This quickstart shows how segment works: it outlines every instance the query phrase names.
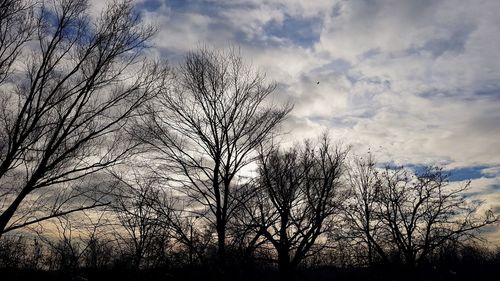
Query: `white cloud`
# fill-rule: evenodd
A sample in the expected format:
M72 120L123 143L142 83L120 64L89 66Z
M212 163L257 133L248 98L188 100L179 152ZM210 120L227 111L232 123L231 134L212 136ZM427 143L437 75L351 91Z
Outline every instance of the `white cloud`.
M320 41L315 47L317 52L327 52L331 58L340 58L350 62L353 66L347 73L359 78L353 84L350 92L366 98L365 111L374 113L373 117L360 120L351 133L370 145L386 147L389 157L408 163L451 162L455 166L475 165L479 164L494 165L500 163L500 129L493 120L499 121L500 61L499 49L500 38L492 32L500 24L497 16L491 11L500 10L500 3L493 1L471 2L443 1L430 1L426 3L418 1L351 1L342 3L334 16L326 18ZM497 97L487 98L479 97L476 92L497 91ZM383 85L391 86L384 89Z
M417 1L296 1L255 0L251 1L206 1L204 5L215 5L216 9L204 14L202 8L175 10L165 2L158 8L144 13L145 18L160 25L160 32L155 42L162 52L180 54L204 43L218 47L234 44L241 46L242 52L254 66L266 72L269 79L279 83L278 99L294 101L293 123L298 127L290 133L298 138L311 135L304 131L316 132L320 128L331 128L363 150L367 147L377 147L383 151L387 161L392 160L403 163L443 163L453 167L473 165L500 165L500 102L498 97L500 89L500 37L496 34L500 21L495 11L500 11L500 2L494 1ZM293 40L276 43L279 38L266 35L266 26L271 22L283 24L285 17L312 18L322 23L317 43L312 41L309 47L294 45Z

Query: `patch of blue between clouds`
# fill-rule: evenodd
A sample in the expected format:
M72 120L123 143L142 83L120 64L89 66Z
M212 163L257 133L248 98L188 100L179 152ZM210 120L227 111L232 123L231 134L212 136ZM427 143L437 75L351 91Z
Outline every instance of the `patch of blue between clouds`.
M482 178L493 178L497 175L483 173L484 169L490 168L490 166L479 165L481 166L475 166L465 167L447 170L442 171L448 174L448 180L451 182L457 181L472 180ZM404 166L412 170L416 173L419 174L425 171L425 169L427 166L419 164L409 164Z
M306 18L286 16L282 22L272 21L264 26L264 32L266 36L283 39L301 47L311 47L319 40L322 23L321 19L317 17Z
M478 166L473 166L451 169L447 170L443 170L443 172L449 175L447 179L451 182L471 180L482 178L493 178L499 175L489 174L483 173L483 169L491 168L491 166L480 165ZM425 171L428 166L421 164L407 164L403 166L411 170L417 174L421 174ZM393 163L384 163L383 167L387 167L390 169L395 169L401 166ZM500 188L499 186L495 188Z
M86 21L87 16L83 15L82 19L78 19L78 24L72 24L66 25L62 31L62 35L66 40L70 41L76 39L81 42L86 42L94 37L95 33L95 29L91 22L92 21ZM51 36L53 35L52 32L60 25L61 19L61 15L60 11L55 11L54 6L49 5L42 7L41 13L41 17L45 20L49 27Z
M143 2L138 4L137 4L135 8L139 11L143 10L150 11L154 11L161 7L162 3L162 1L158 0L147 0Z
M480 89L476 90L475 95L481 98L491 100L497 101L500 100L500 82L498 81L492 81L488 83L484 83Z
M449 180L452 181L459 181L476 179L484 177L486 178L490 178L494 177L494 175L486 174L482 173L482 170L488 168L488 166L473 166L471 167L466 167L449 170Z

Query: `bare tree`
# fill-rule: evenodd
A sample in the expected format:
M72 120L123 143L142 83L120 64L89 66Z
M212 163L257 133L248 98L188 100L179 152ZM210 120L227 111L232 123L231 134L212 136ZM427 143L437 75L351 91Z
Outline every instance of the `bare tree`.
M166 90L150 105L148 114L142 125L142 129L135 134L158 153L156 159L161 161L161 167L155 171L171 179L175 188L190 198L194 202L193 212L207 219L209 224L215 227L217 234L218 257L220 264L224 264L226 237L226 228L237 202L234 196L238 174L242 168L254 160L254 150L261 142L270 137L273 131L291 109L291 106L278 107L266 100L276 87L266 84L262 75L253 72L245 66L238 52L234 50L225 52L203 49L188 54L172 79L174 85Z
M253 212L249 212L249 210L258 210L262 201L262 190L256 187L256 186L252 180L247 183L242 185L238 190L239 194L237 196L239 199L238 205L235 209L233 217L228 226L229 240L229 244L242 263L250 262L260 257L259 252L267 241L264 236L263 230L255 226L255 217Z
M29 41L31 40L36 28L37 21L34 12L35 5L29 1L17 0L1 0L0 3L0 84L1 86L12 73L12 68L22 51L23 46ZM0 142L0 147L6 144Z
M470 183L454 186L449 184L447 174L442 172L440 168L428 167L422 172L416 175L402 168L391 169L387 168L380 174L381 184L381 190L379 198L380 206L379 213L380 219L390 234L390 240L397 248L407 266L414 268L422 261L426 259L435 249L450 241L460 241L466 238L475 238L475 231L485 226L497 222L498 218L489 210L483 217L477 212L481 202L471 200L465 195L470 186Z
M47 263L50 270L60 270L73 273L82 265L82 261L88 245L83 244L83 235L81 222L75 220L74 223L66 216L58 216L54 223L52 224L55 230L56 240L46 235L39 235L40 239L48 245L49 251Z
M94 222L90 215L83 212L91 223L86 228L86 234L82 241L85 246L85 250L82 259L85 267L97 270L102 269L106 266L111 264L111 262L115 257L116 244L109 232L112 228L109 226L112 224L107 216L107 212L100 212Z
M140 174L136 170L127 178L124 176L116 177L120 180L121 186L115 200L113 207L117 218L122 228L116 231L116 234L128 249L128 253L131 255L133 264L138 269L145 265L144 260L152 254L155 241L158 236L164 236L164 226L168 223L159 221L156 209L153 205L160 193L155 178ZM128 174L131 173L129 169Z
M24 268L36 270L36 269L40 269L42 262L42 252L43 248L38 239L34 238L30 238L20 235L7 235L0 239L0 268ZM29 243L30 239L34 243Z
M212 237L214 232L212 227L206 225L200 220L200 216L190 210L191 205L186 206L186 202L177 196L173 195L172 192L167 192L163 191L158 193L154 198L151 198L151 204L155 210L160 224L168 230L169 237L175 244L177 249L186 251L187 255L187 261L190 266L199 262L202 263L206 261L206 253L212 241Z
M108 202L95 202L88 204L55 206L47 213L13 222L12 218L25 207L32 211L36 206L26 206L38 200L31 200L30 196L39 196L41 190L76 180L117 163L135 146L123 136L122 129L140 106L147 101L162 83L163 69L142 59L146 41L155 33L153 28L142 25L129 2L113 2L95 19L91 19L87 1L73 0L58 0L48 3L4 0L0 2L1 8L0 69L0 212L0 234L50 218L106 204Z
M467 192L471 183L451 185L448 181L448 175L438 168L428 167L418 174L402 167L395 167L377 168L370 154L365 160L357 160L349 173L351 196L345 203L345 220L349 229L349 237L355 239L359 239L367 246L370 263L375 256L375 252L384 262L390 262L391 253L395 252L409 268L413 269L437 250L451 242L456 243L467 241L475 237L476 231L487 225L495 223L498 219L489 211L483 216L477 213L481 203L467 198Z
M386 237L387 232L379 218L379 201L381 189L381 182L378 169L372 155L370 153L365 157L355 157L347 171L347 181L349 188L349 198L344 202L343 213L344 217L343 238L346 238L355 244L360 243L366 245L368 265L372 265L376 256L384 261L388 263L387 250L383 243L389 242L380 237Z
M325 135L318 147L314 146L307 142L302 148L295 148L282 152L276 147L268 153L261 155L259 165L259 179L261 204L257 210L248 210L254 217L254 223L257 231L262 231L264 236L271 244L277 253L278 265L282 280L289 280L293 277L292 273L299 263L309 256L314 255L313 247L318 246L318 251L321 247L317 243L319 237L328 230L334 214L338 213L341 199L342 201L341 176L347 151L337 147L333 147Z

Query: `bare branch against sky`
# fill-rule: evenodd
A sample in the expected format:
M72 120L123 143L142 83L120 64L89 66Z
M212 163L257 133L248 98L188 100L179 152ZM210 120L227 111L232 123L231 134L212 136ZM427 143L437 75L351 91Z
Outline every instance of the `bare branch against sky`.
M84 1L60 1L44 4L28 1L2 1L1 63L2 85L0 126L0 178L1 198L0 233L41 220L30 216L22 220L12 220L23 207L23 203L30 204L30 194L53 185L60 185L97 172L120 161L134 145L122 137L122 128L126 126L128 118L145 102L151 98L161 84L162 72L160 66L142 59L146 42L154 33L154 28L142 24L139 18L133 11L130 3L113 2L95 19L90 18L88 3ZM55 206L47 218L69 212L63 206ZM75 208L86 209L88 204Z
M163 90L149 105L141 125L134 135L153 149L155 154L153 160L160 160L162 165L157 173L169 175L173 172L181 175L179 182L182 186L177 189L202 206L210 214L208 218L217 230L219 259L223 264L226 239L226 228L237 202L235 197L239 182L239 172L255 159L255 149L273 135L275 129L284 119L291 109L289 105L282 106L274 104L269 99L275 88L275 84L267 84L262 74L256 73L247 67L236 49L221 51L202 48L188 53L172 78L172 87Z

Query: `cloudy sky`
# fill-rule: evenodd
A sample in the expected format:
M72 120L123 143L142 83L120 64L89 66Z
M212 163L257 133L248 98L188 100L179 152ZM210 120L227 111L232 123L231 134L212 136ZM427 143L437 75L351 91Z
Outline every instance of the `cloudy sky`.
M353 145L355 151L365 152L370 148L381 162L394 162L408 165L441 164L452 173L453 182L471 178L473 189L495 209L500 212L500 19L500 0L446 0L354 0L350 1L294 0L209 0L203 1L137 0L137 8L145 20L159 26L159 32L154 41L155 52L174 62L180 60L185 52L201 45L217 47L239 46L244 57L256 68L267 73L269 80L278 82L277 99L294 101L295 107L285 126L291 139L316 136L327 128L335 137Z

